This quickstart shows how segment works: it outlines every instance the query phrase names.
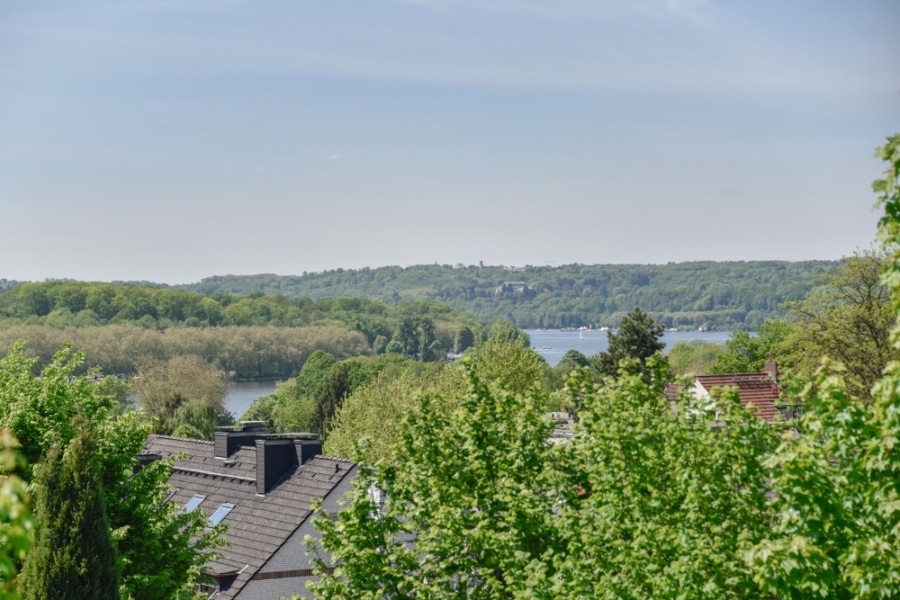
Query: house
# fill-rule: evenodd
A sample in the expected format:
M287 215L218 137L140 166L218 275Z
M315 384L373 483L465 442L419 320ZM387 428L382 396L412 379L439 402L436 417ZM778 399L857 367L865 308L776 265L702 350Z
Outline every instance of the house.
M207 565L205 573L210 577L210 583L202 589L211 599L276 600L296 594L302 598L311 597L305 583L313 578L311 557L306 555L305 535L317 535L310 508L314 499L322 499L325 510L333 515L337 510L337 502L349 489L357 466L348 460L321 455L321 441L296 434L274 434L266 431L261 423L249 422L232 431L218 431L213 442L155 435L148 438L144 456L164 457L184 455L175 462L169 482L174 491L170 499L186 510L199 509L210 518L210 522L227 524L228 546L219 549L221 556Z
M767 363L762 372L695 376L693 384L687 386L688 393L698 400L709 399L713 389L730 387L736 389L743 407L748 410L752 403L755 412L761 418L770 422L786 420L794 416L794 407L784 404L781 397L782 391L778 381L778 372L776 363ZM673 401L678 399L678 394L685 387L674 384L667 384L665 391L666 397Z
M524 294L529 288L525 282L505 282L495 289L495 295L506 293L511 293Z
M546 414L554 422L554 428L549 437L548 442L554 444L563 444L574 437L574 426L575 420L572 414L568 412L557 411Z

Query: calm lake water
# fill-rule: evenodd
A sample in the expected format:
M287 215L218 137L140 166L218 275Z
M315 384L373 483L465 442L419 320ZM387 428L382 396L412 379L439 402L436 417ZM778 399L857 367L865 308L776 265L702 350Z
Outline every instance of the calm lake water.
M608 332L595 330L572 331L568 330L526 330L531 340L531 344L548 362L552 366L556 366L568 350L573 349L577 350L589 357L608 348ZM715 343L724 344L730 339L730 332L676 331L678 332L665 332L662 340L666 343L665 352L679 342L685 342L697 339Z
M551 366L557 365L568 350L575 349L589 357L608 348L608 337L606 332L593 330L576 331L544 330L527 330L533 347L546 359ZM265 382L241 382L231 383L224 401L225 408L238 419L244 414L256 398L273 393L277 383L273 381ZM675 343L697 339L723 344L730 338L730 332L666 332L663 337L668 351Z
M237 382L229 384L229 388L224 400L224 406L235 418L239 419L246 411L255 399L259 397L271 394L275 391L276 382L272 381L265 381L263 382Z

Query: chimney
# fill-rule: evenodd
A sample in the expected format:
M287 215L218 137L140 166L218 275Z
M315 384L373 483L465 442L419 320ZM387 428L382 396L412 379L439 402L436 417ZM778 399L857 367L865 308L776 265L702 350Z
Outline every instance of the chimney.
M214 443L214 454L215 458L226 459L237 450L240 446L252 446L258 440L267 438L270 434L266 431L265 422L255 421L245 421L240 424L239 429L228 427L227 429L215 432Z
M777 363L773 361L768 361L770 362L766 362L763 370L771 377L774 382L778 383L778 372Z
M257 494L267 494L274 486L292 467L304 464L313 457L321 453L322 442L318 440L276 439L256 440L256 474Z
M298 463L296 464L302 465L309 461L312 458L322 453L322 444L321 440L296 439L298 440L293 440L295 447Z
M145 467L153 462L161 459L163 455L155 453L140 453L134 456L139 463L135 465L132 468L133 473L137 473Z

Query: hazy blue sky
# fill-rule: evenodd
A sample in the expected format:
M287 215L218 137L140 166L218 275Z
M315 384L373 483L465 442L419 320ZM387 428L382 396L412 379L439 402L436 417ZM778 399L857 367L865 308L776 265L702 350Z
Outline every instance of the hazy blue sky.
M342 0L245 2L240 0L97 0L30 2L0 1L0 278L27 280L58 278L192 282L213 274L280 273L399 264L468 264L661 263L686 260L835 259L871 245L877 219L869 183L883 171L871 154L887 135L900 131L900 3L895 0L813 1L757 0Z

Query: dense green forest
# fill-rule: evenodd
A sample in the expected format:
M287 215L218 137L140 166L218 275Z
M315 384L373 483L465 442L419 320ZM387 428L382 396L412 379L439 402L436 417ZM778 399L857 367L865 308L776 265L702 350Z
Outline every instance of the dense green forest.
M836 268L838 261L744 261L672 263L664 265L581 265L512 267L469 265L428 265L351 270L340 269L297 276L260 275L246 276L215 276L180 288L208 295L223 293L239 295L260 294L317 299L345 296L379 299L387 303L420 299L436 300L485 321L506 318L521 328L551 328L616 326L624 314L639 305L668 328L723 330L738 328L753 330L765 321L784 317L783 303L807 297L821 276Z
M628 312L638 305L665 328L722 330L759 328L763 323L786 316L788 304L809 297L841 262L812 261L808 262L753 262L541 267L424 266L332 271L295 277L269 275L213 277L182 289L146 283L105 283L58 280L14 284L0 293L0 347L7 348L18 338L28 339L29 352L45 365L57 347L67 341L86 351L85 367L98 366L108 373L133 373L135 361L146 355L163 360L176 355L196 354L239 379L284 379L295 375L315 348L339 356L397 354L425 361L436 360L451 352L462 352L486 336L486 324L500 318L522 328L617 327Z
M785 317L784 303L806 298L823 277L839 266L839 261L676 262L665 265L579 265L524 267L429 265L338 270L294 276L262 275L209 277L195 284L171 287L147 283L109 284L54 281L14 285L0 295L0 324L96 325L133 321L145 327L244 325L304 326L331 319L363 329L372 342L386 331L371 335L371 321L388 312L388 307L407 302L429 302L426 312L441 314L441 318L460 321L463 313L482 323L505 318L521 328L615 327L626 313L639 305L668 328L721 330L756 329L762 322Z
M313 350L321 349L341 358L359 355L397 354L424 361L440 360L449 352L462 352L486 334L483 322L433 301L406 301L388 305L381 301L357 298L335 298L316 300L254 294L245 297L223 294L204 296L192 292L134 284L89 283L72 281L52 281L17 285L0 295L0 349L9 348L16 339L27 339L29 353L45 365L59 346L68 342L87 353L83 368L98 366L106 373L133 374L136 361L147 356L162 360L178 355L197 354L238 379L283 379L295 376Z

